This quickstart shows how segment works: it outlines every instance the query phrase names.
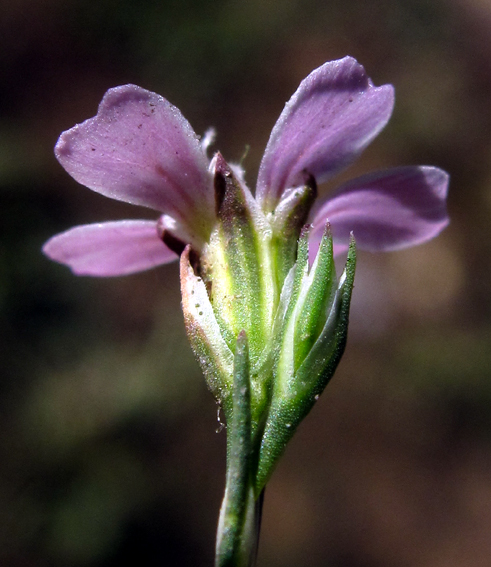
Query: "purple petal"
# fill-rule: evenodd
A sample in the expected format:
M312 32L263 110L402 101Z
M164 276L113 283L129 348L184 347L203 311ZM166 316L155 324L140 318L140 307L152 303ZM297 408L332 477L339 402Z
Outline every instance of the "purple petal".
M55 153L62 166L79 182L93 190L111 198L152 208L171 215L206 239L209 233L214 209L212 178L208 170L208 161L195 133L180 111L161 96L133 85L126 85L108 90L101 102L96 116L63 133L56 144Z
M176 260L177 256L165 246L158 236L156 222L141 220L125 220L119 221L78 226L60 234L56 235L46 242L42 251L51 259L69 266L75 274L106 277L125 275L142 271Z
M394 168L384 172L378 172L357 178L340 187L336 194L323 205L314 217L312 235L312 249L320 239L326 220L330 222L336 248L335 252L340 253L347 248L350 232L353 231L359 248L371 251L387 251L401 249L422 243L436 236L449 222L446 209L446 200L449 178L447 173L437 168L428 166Z
M394 94L392 85L374 87L363 67L349 56L339 60L326 63L314 71L303 81L284 109L272 131L259 171L257 194L264 210L272 211L284 190L304 184L308 175L313 175L319 184L352 162L382 129L390 118L394 102Z

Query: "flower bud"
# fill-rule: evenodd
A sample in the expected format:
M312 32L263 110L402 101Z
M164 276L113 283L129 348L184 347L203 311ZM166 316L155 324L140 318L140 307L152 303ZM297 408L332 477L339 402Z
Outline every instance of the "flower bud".
M343 353L346 344L350 301L353 286L356 260L355 241L351 239L346 266L338 284L335 275L331 235L327 229L323 237L314 265L308 270L308 233L304 230L299 243L297 261L286 280L278 313L282 320L277 323L278 332L272 394L260 448L258 473L256 481L256 491L260 492L267 481L277 461L301 420L306 416L334 373Z

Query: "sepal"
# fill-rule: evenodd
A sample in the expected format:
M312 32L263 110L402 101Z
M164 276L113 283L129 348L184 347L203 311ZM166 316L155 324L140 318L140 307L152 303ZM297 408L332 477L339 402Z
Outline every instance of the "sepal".
M209 299L207 290L203 279L195 274L191 261L192 249L188 244L181 256L180 263L180 274L182 302L186 332L192 348L202 369L208 386L215 397L224 407L228 418L230 411L233 369L233 354L222 336L220 327L217 322L214 311Z
M209 242L200 258L202 275L207 287L211 304L223 338L231 351L235 348L235 342L239 333L244 329L248 338L251 373L251 389L254 429L267 399L268 379L259 370L263 363L265 346L269 343L278 293L276 289L270 250L271 228L269 223L249 191L219 153L212 162L215 176L215 197L217 221Z
M294 341L294 370L297 371L322 331L327 316L332 307L336 286L336 273L333 258L333 243L329 223L325 228L325 232L320 244L319 249L310 272L304 279L302 286L302 294L297 303L297 314L295 318Z
M316 261L309 274L303 266L304 260L299 252L300 267L296 265L297 277L302 274L302 281L293 288L281 338L281 348L277 361L274 378L274 385L267 419L262 436L256 482L256 494L262 490L296 428L312 407L333 375L343 353L346 344L350 302L354 279L356 260L356 250L353 236L351 239L346 266L337 286L333 287L335 279L331 237L326 231ZM322 325L317 335L318 325L313 313L320 314L323 309L325 314L321 317ZM334 276L326 279L323 287L321 275L328 273ZM306 353L306 347L311 343L311 347ZM297 329L297 322L302 324Z
M252 365L259 358L271 329L275 299L275 293L269 249L271 234L270 226L247 188L240 181L220 154L214 157L215 181L215 197L217 221L209 242L201 258L203 278L212 285L209 289L210 299L225 340L231 349L235 348L236 337L242 329L247 333Z

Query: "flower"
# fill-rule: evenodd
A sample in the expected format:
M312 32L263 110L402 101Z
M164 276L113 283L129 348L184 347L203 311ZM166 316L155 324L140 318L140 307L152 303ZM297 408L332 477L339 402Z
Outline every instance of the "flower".
M116 276L142 271L174 260L187 243L199 253L207 243L215 223L216 209L213 181L216 159L209 163L205 147L179 110L159 95L133 85L126 85L107 90L96 116L61 134L55 148L56 157L71 176L90 189L114 199L152 208L162 213L158 221L128 220L78 226L51 238L42 248L47 256L70 267L77 275ZM304 79L284 109L273 129L260 166L255 200L271 223L300 187L325 181L352 163L388 122L394 105L394 91L392 85L374 86L359 63L350 56L323 64ZM446 208L448 175L439 168L427 166L408 166L366 175L344 184L328 199L318 204L309 219L313 226L310 237L311 249L317 250L327 219L331 225L335 255L347 249L350 233L354 231L358 248L373 251L394 250L425 242L439 233L448 223Z
M61 134L54 152L62 165L78 182L108 197L160 211L159 220L127 220L79 226L51 238L42 248L47 256L70 267L77 275L116 276L137 272L173 261L180 254L181 296L186 331L209 388L224 411L231 437L230 451L241 467L230 465L223 511L223 533L228 533L228 496L240 494L238 505L246 498L257 500L290 438L332 377L345 348L356 261L355 233L358 247L373 251L398 249L424 242L439 233L449 223L445 207L449 175L434 166L402 167L363 176L344 184L328 199L316 204L317 185L346 168L386 125L392 112L395 94L391 85L375 87L357 61L350 57L326 63L311 73L301 84L284 109L272 131L259 170L255 198L245 184L241 167L228 164L218 151L210 161L206 154L210 134L201 142L180 111L159 95L130 84L106 92L96 116ZM348 249L345 270L338 281L333 257Z

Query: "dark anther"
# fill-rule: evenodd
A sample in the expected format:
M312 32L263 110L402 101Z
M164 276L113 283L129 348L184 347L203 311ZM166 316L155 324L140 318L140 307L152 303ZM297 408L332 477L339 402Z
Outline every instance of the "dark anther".
M216 165L214 179L215 203L215 208L217 217L222 206L225 197L227 185L227 181L226 177L230 175L230 169L228 165L221 154L218 152L216 156Z
M224 200L226 191L226 179L222 173L217 171L215 174L214 179L215 203L215 211L217 216L218 216Z

